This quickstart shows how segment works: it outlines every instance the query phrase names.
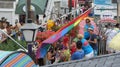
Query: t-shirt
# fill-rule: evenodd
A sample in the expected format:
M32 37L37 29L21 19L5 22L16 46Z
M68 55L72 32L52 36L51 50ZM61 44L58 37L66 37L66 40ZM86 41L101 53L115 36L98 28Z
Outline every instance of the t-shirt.
M69 61L70 57L70 50L68 49L66 50L64 50L65 59L63 60L68 61Z
M87 41L89 39L90 35L91 34L87 31L85 31L84 33L84 37Z
M119 31L117 31L113 29L114 30L110 29L112 30L108 31L105 33L107 37L107 46L109 43L118 32Z
M90 38L89 40L94 41L94 39L98 39L97 38L96 34L92 34L91 33ZM97 43L90 43L91 47L95 50L97 50Z
M71 56L76 50L76 46L74 44L71 48Z
M94 50L92 48L86 39L83 38L81 41L82 43L82 49L84 50L85 54L85 55L90 53Z
M90 28L94 29L94 27L95 26L86 24L84 27L84 31L88 31L88 28Z
M72 54L71 59L72 60L78 60L84 58L84 51L82 50L78 50L80 51L76 51L76 52Z
M68 46L69 38L70 37L65 36L63 39L63 43L66 48Z

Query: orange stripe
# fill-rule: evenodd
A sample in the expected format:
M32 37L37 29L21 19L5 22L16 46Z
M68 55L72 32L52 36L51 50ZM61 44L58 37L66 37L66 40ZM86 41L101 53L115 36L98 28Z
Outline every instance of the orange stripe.
M15 63L20 60L24 55L25 57L25 54L21 54L15 58L7 64L6 65L5 67L10 67Z
M26 67L32 67L32 65L36 64L32 61L25 66Z

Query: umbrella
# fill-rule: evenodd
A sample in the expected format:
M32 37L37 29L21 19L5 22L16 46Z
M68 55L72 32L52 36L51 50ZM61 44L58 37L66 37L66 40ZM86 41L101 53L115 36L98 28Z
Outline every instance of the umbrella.
M114 37L113 38L110 42L109 47L115 50L120 50L120 41L119 43L120 37L120 33L119 33Z

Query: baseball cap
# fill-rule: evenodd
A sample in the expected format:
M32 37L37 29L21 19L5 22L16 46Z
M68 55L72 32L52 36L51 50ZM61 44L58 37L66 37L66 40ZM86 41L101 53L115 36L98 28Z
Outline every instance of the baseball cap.
M92 30L93 32L94 29L90 27L89 29L88 27L88 30Z

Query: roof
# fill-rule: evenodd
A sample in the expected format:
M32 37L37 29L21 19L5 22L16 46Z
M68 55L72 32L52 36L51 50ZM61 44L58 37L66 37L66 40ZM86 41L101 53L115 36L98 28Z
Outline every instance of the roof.
M44 11L46 7L47 1L48 0L31 0L32 7L33 5L35 9L35 14L44 14ZM22 10L25 9L24 7L26 3L25 1L27 0L19 0L17 5L16 6L15 13L18 14L24 14L26 13Z
M37 66L31 57L26 53L21 51L16 51L18 52L14 51L10 52L12 51L0 51L0 67L37 67Z
M112 54L100 56L88 59L84 59L80 60L67 62L55 64L50 65L46 66L42 66L45 67L120 67L120 53L115 53L117 54Z

